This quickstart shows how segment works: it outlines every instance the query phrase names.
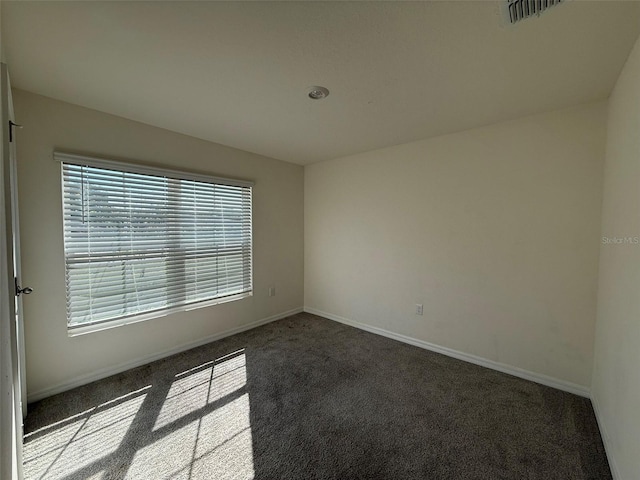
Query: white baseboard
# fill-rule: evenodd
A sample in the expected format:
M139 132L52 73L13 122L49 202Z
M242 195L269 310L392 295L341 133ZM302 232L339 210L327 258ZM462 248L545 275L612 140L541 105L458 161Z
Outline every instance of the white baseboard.
M614 480L622 480L618 466L613 455L610 438L602 416L601 415L601 409L596 395L592 391L591 399L598 425L600 430L601 436L605 449L611 472Z
M233 335L237 334L283 318L302 312L304 308L297 308L268 317L228 330L218 333L159 352L132 360L113 366L108 367L34 392L29 392L27 396L28 403L33 402L107 377L190 349Z
M533 372L448 348L407 336L345 318L309 307L304 307L304 311L363 330L438 353L474 364L492 369L554 388L588 398L590 397L590 391L587 387Z

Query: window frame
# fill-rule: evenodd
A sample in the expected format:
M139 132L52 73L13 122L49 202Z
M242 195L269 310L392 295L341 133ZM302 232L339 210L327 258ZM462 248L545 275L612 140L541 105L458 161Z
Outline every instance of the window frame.
M233 179L147 165L126 161L119 161L58 151L54 151L53 156L55 161L60 163L60 175L62 210L63 216L65 207L65 179L63 173L64 164L100 168L129 173L146 175L222 185L251 188L249 212L250 232L249 267L249 291L180 305L174 305L164 308L121 316L116 318L75 325L69 323L69 316L65 314L68 336L75 336L163 317L175 313L184 312L252 297L254 288L253 255L254 240L253 223L253 188L256 182L244 180ZM65 220L61 218L63 241L63 252L65 276L67 272L67 253L65 241ZM65 280L65 301L69 302L68 292Z

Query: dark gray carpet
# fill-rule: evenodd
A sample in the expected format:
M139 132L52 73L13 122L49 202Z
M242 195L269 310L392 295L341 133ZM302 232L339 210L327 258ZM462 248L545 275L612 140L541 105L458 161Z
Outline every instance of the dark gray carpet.
M124 479L337 479L465 479L554 480L611 479L611 475L590 400L390 340L308 314L301 314L33 403L26 421L25 470L27 479Z

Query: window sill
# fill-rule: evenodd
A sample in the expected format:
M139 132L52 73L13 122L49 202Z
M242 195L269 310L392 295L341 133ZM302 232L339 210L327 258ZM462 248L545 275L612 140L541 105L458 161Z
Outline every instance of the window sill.
M68 327L67 331L69 337L74 337L132 324L163 317L171 314L190 311L202 308L231 302L243 299L252 296L252 292L248 292L215 299L209 300L196 303L143 313L115 319L93 324Z

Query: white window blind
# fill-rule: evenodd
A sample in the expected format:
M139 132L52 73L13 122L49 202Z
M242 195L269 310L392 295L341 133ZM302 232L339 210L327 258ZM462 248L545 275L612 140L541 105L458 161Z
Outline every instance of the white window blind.
M68 325L70 329L199 303L247 296L252 292L252 183L150 168L65 154L55 153L54 157L62 163L64 236Z

